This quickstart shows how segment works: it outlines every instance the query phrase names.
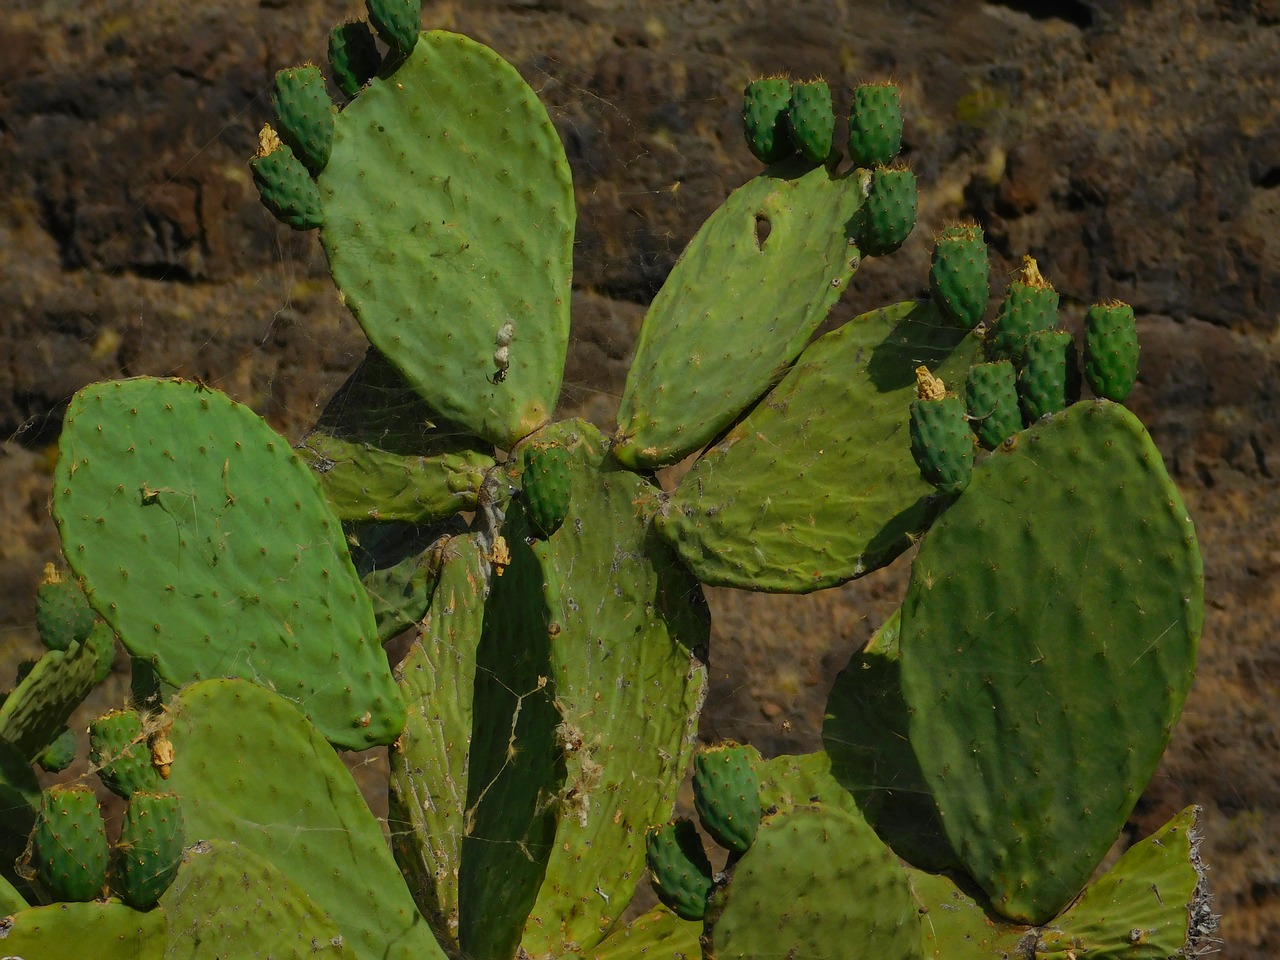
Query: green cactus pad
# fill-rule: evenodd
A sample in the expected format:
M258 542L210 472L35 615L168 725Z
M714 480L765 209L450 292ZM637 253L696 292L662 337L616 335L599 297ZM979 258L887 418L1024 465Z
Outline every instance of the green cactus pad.
M775 389L686 473L655 521L660 534L678 548L682 558L704 583L780 592L806 592L833 586L881 567L901 553L928 524L937 508L934 488L923 481L910 453L908 438L909 400L914 394L913 367L922 360L950 379L961 375L979 354L977 340L945 322L928 303L906 302L862 315L811 344Z
M748 146L754 156L763 163L772 164L795 153L795 146L791 139L786 120L791 93L791 82L785 75L752 80L744 89L743 124Z
M1058 322L1059 295L1040 273L1035 260L1028 256L1024 260L1019 272L1008 288L986 338L988 360L1008 359L1019 364L1028 339L1032 333L1056 329Z
M1120 402L1125 400L1137 379L1139 349L1135 319L1132 307L1117 300L1091 306L1085 315L1084 368L1091 391L1098 397Z
M745 853L758 833L761 816L758 779L748 751L736 743L701 749L695 756L693 782L694 804L703 827L718 844L736 854Z
M968 370L965 388L965 404L968 421L980 444L987 450L993 449L1022 429L1022 425L1017 388L1017 371L1009 359L994 362L976 364Z
M373 604L380 642L386 643L417 624L427 611L440 571L442 548L451 538L466 529L459 517L455 522L422 527L405 524L369 524L351 533L359 538L359 546L353 557L359 570L365 570L361 580Z
M700 955L699 937L703 924L682 920L665 907L659 906L638 917L625 927L614 932L594 948L583 955L583 960L677 960L692 960Z
M989 295L989 259L982 229L974 223L948 227L936 239L931 257L930 280L931 295L940 312L950 320L966 329L971 329L981 320Z
M441 569L419 635L396 672L408 711L408 724L391 750L390 796L393 850L415 900L443 943L458 944L458 877L463 839L467 828L467 790L473 717L472 702L477 667L476 654L484 623L484 602L488 592L488 561L478 534L449 538L438 549Z
M463 850L463 948L471 951L467 928L496 943L495 917L518 910L524 892L503 890L508 874L541 852L546 870L519 944L532 955L561 952L572 942L584 950L597 943L626 907L643 871L645 829L670 817L679 781L691 754L694 720L706 677L700 656L709 636L709 618L699 585L651 530L641 510L655 491L650 481L613 466L598 430L581 420L552 425L529 442L557 444L568 450L573 497L564 525L552 539L529 542L532 527L521 502L513 500L504 533L513 558L504 575L493 580L479 660L499 655L508 663L523 651L546 651L541 694L553 698L552 730L523 741L524 757L542 750L545 768L528 779L495 783L476 812L476 826ZM509 756L513 706L523 715L537 704L527 698L497 714L483 747L487 759L478 760L480 735L473 736L471 778L482 786L513 765ZM558 819L549 849L521 849L526 834L540 839L539 806ZM520 695L533 691L538 676L505 683ZM508 802L523 806L522 818L511 818ZM468 922L468 883L477 894ZM475 716L483 716L478 682ZM521 751L521 729L516 730L515 748ZM597 892L582 889L587 876ZM642 682L618 682L618 678L644 678Z
M820 805L800 806L765 819L754 844L733 869L726 888L716 893L706 920L704 954L720 960L773 960L786 956L820 960L849 957L851 944L856 944L858 955L896 960L917 960L922 957L920 933L907 877L892 854L856 814Z
M650 828L646 834L646 861L654 888L660 900L681 919L689 921L701 920L705 913L707 897L712 888L712 869L700 836L691 820L679 818L663 826Z
M161 908L168 921L169 941L164 960L217 960L237 956L269 957L273 960L353 960L367 956L384 956L387 944L379 944L368 954L345 942L343 931L288 873L244 845L221 839L201 840L187 850L175 880L162 899Z
M7 696L0 708L0 738L15 747L29 763L65 728L72 714L97 683L100 670L100 658L97 648L87 640L83 643L75 642L66 650L51 650L45 653Z
M854 173L836 178L827 170L792 161L756 178L734 192L700 229L667 279L645 317L618 414L619 431L612 451L621 462L636 469L675 462L710 442L779 377L804 346L847 286L861 257L850 235L852 221L863 200L864 181Z
M863 167L887 165L897 156L901 147L903 124L900 91L892 83L863 84L855 88L853 105L849 119L849 153L854 164Z
M354 98L377 73L381 65L382 59L373 34L365 20L341 23L331 30L328 43L328 57L335 81L347 98Z
M55 773L60 772L70 765L75 759L77 746L76 736L73 731L68 728L64 728L51 743L43 749L35 760L45 772Z
M896 611L837 676L828 699L822 734L824 747L830 757L831 775L851 794L864 818L898 856L918 867L933 870L952 869L958 865L948 843L908 737L908 709L901 692L899 635L900 614Z
M825 751L801 755L781 755L766 761L754 753L754 748L747 747L753 752L752 760L759 778L761 808L771 814L801 806L818 803L828 807L841 809L854 816L861 815L852 795L834 776L832 757Z
M224 675L249 677L294 699L335 744L353 749L393 741L404 724L404 709L377 638L372 611L351 563L340 524L325 505L313 477L285 441L246 408L223 395L191 383L141 378L89 386L73 398L60 442L52 508L70 565L85 582L91 601L135 656L153 659L160 674L171 683Z
M1068 331L1039 331L1027 336L1017 380L1017 387L1024 423L1029 425L1044 416L1059 412L1078 399L1080 390L1080 375L1074 340Z
M278 70L274 80L272 102L279 124L278 134L313 176L318 175L328 163L333 143L335 123L335 109L327 93L324 77L315 65L310 64L300 67Z
M929 532L914 563L901 624L902 690L910 712L910 739L954 850L1003 916L1039 924L1056 914L1080 890L1121 829L1164 750L1190 685L1204 610L1202 563L1192 524L1152 442L1137 419L1117 404L1084 402L1035 425L978 466L965 493Z
M946 396L933 399L916 399L910 404L910 429L911 451L924 479L945 493L958 493L968 484L973 468L975 449L974 438L967 421L964 403L958 396Z
M571 501L571 477L567 451L556 445L534 443L525 449L525 463L521 476L521 490L526 500L528 516L536 534L543 539L550 538L561 526L568 513Z
M165 912L159 909L144 913L117 902L59 903L22 910L5 919L2 951L6 957L20 957L26 960L65 960L90 957L94 960L169 960L173 955L167 951L168 931Z
M49 901L84 902L100 898L106 887L108 860L108 844L105 824L93 791L84 785L54 785L42 793L40 808L32 834L28 867L34 874L34 881Z
M280 221L297 230L307 230L317 228L324 222L324 213L319 189L305 166L287 145L280 142L274 131L268 126L263 128L261 150L250 162L253 179L263 203Z
M1106 873L1087 888L1079 901L1041 930L1035 944L1035 960L1072 960L1083 957L1107 960L1164 960L1171 957L1195 957L1201 955L1197 941L1212 934L1217 922L1207 905L1204 870L1198 855L1198 807L1191 806L1181 812L1154 835L1135 844Z
M104 682L111 673L114 665L116 650L116 637L113 630L104 622L100 620L95 623L86 641L86 645L95 659L95 665L93 679L95 685Z
M235 842L266 859L290 877L334 921L353 954L395 960L444 960L444 954L415 907L377 822L339 756L291 702L247 680L202 681L184 689L171 706L173 725L169 735L175 754L169 785L181 798L188 837Z
M918 196L915 174L907 168L875 167L871 175L871 183L861 215L858 240L862 248L868 255L881 256L891 253L898 249L910 234L916 223Z
M962 886L949 876L926 872L908 867L906 873L916 903L923 940L923 954L926 960L1007 960L1031 956L1035 928L1009 922L992 910L980 890L972 889L972 881L965 880Z
M332 159L319 179L325 222L321 235L336 285L371 340L438 414L492 443L509 448L548 419L558 396L567 345L574 213L574 199L564 150L541 103L515 70L488 48L456 34L430 31L391 75L378 77L339 115Z
M104 784L116 795L127 799L136 791L155 791L160 788L161 778L153 765L147 736L143 730L142 718L136 710L127 709L110 712L93 721L89 727L89 759Z
M805 158L813 163L823 163L831 153L835 121L829 84L822 80L796 82L792 85L787 111L788 128L794 145Z
M96 617L79 584L73 579L69 579L50 564L46 566L44 580L37 589L36 604L36 627L41 640L49 650L67 650L73 642L83 642L92 630Z
M369 19L383 41L401 56L407 56L413 51L418 40L421 15L421 0L366 0Z
M29 905L12 883L4 876L0 874L0 918L11 916L21 910L27 909Z
M116 849L113 885L125 902L139 910L148 910L157 903L173 881L181 860L185 837L184 824L180 802L173 793L158 794L137 792L129 799Z

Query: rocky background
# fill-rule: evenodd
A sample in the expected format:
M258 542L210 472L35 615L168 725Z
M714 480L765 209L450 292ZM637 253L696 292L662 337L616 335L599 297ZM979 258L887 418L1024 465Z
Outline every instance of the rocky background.
M567 376L567 406L609 420L644 308L699 223L757 167L740 141L740 87L752 76L780 70L829 78L840 104L859 80L889 76L903 87L908 117L905 152L921 180L920 226L901 253L866 264L832 319L923 292L931 232L959 216L976 217L988 231L1000 281L1030 252L1060 291L1071 324L1096 297L1127 299L1140 316L1143 375L1130 403L1148 424L1195 516L1205 553L1209 607L1200 674L1166 760L1134 816L1133 831L1147 832L1189 801L1205 806L1205 852L1224 917L1224 958L1272 958L1280 947L1280 482L1280 416L1276 404L1280 329L1280 0L901 0L857 3L834 0L473 0L427 4L424 24L469 32L514 62L547 103L573 163L580 217L576 255L576 335ZM359 12L355 0L9 0L0 16L0 498L0 655L7 671L35 643L31 599L41 568L58 550L46 506L53 447L66 398L90 380L140 374L198 376L261 411L278 428L295 437L361 356L363 337L332 291L317 240L282 229L258 205L246 164L268 110L273 70L322 55L329 25ZM801 599L713 591L715 688L703 732L752 740L767 752L815 748L826 691L835 673L896 604L904 585L903 564L844 588Z

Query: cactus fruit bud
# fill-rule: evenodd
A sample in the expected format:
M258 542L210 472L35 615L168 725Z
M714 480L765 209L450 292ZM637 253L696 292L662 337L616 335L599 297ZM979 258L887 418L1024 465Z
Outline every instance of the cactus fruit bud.
M1022 425L1017 389L1017 373L1012 363L1006 359L996 362L976 364L968 370L965 396L967 416L979 443L986 449L992 450L1020 430Z
M880 166L874 169L862 214L862 223L858 238L864 253L876 256L886 255L898 249L913 229L916 221L918 198L915 174L909 169Z
M758 779L747 748L733 744L704 749L695 756L693 786L695 807L705 829L719 844L737 855L745 853L757 835L762 816Z
M1085 314L1084 369L1091 390L1095 396L1122 403L1134 385L1137 376L1139 348L1136 331L1136 321L1132 307L1119 301L1094 304Z
M1073 338L1068 331L1037 331L1027 338L1017 382L1017 387L1025 424L1029 425L1044 416L1059 412L1079 397L1080 375Z
M116 852L116 884L123 900L135 909L144 910L154 906L171 884L180 864L184 842L184 823L178 797L171 793L157 794L138 792L129 799Z
M41 640L49 650L67 650L73 642L84 641L94 626L95 615L78 583L73 579L69 579L52 564L45 564L43 583L38 587L36 605L36 625Z
M935 241L930 270L930 288L934 304L949 320L966 329L972 329L982 317L989 294L989 266L987 249L981 228L975 224L966 224L946 228Z
M335 134L335 110L326 90L324 78L319 68L311 63L300 67L283 69L275 75L272 98L274 109L280 125L279 135L313 176L319 174L328 162Z
M93 721L89 727L91 767L96 768L100 779L116 795L127 799L138 790L157 790L161 780L151 761L150 751L139 714L133 710L116 710L108 713Z
M377 73L382 59L373 34L366 21L350 21L334 27L329 36L328 55L331 68L336 83L347 97L354 98Z
M655 891L662 902L681 918L688 921L697 921L703 919L707 898L713 886L711 865L694 824L691 820L680 818L664 826L650 828L646 835L646 859Z
M53 902L86 902L100 897L106 884L108 856L108 844L105 825L96 798L87 785L53 786L42 793L40 809L32 835L29 859L26 865L34 878Z
M258 153L249 163L263 203L278 219L295 229L305 230L319 227L323 222L323 207L318 187L303 164L287 145L283 143L270 125L264 125L261 133Z
M903 124L899 89L891 83L859 85L854 92L854 103L849 119L849 153L854 164L863 168L889 164L897 155L901 147Z
M925 480L946 493L958 493L967 485L972 473L974 461L974 438L966 419L964 403L956 396L947 394L941 380L931 375L925 366L917 369L918 397L910 405L910 433L912 454Z
M68 728L64 728L60 734L42 750L35 760L45 772L56 773L62 771L74 761L76 750L76 739L74 733Z
M1011 283L987 338L988 359L992 360L1007 359L1019 364L1028 337L1035 332L1056 329L1058 318L1059 295L1041 275L1033 257L1026 256L1018 274Z
M752 80L744 90L743 123L748 146L754 156L763 163L770 164L789 156L796 151L786 121L791 94L791 81L783 75Z
M403 57L407 57L413 50L418 38L421 18L421 0L366 0L369 19L381 39Z
M571 496L571 482L568 451L559 445L535 443L528 448L521 483L528 510L528 515L536 535L547 540L561 527L568 513Z
M788 123L792 139L800 153L814 163L823 163L831 153L834 130L834 115L830 90L826 81L819 79L805 82L797 82L792 85L787 111Z

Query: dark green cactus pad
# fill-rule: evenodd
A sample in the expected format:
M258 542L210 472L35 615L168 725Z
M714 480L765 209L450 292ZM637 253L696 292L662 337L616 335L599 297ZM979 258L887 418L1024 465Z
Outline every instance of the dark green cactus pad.
M908 736L908 709L901 692L899 635L900 616L897 610L837 676L828 699L822 733L824 749L830 757L831 775L851 794L860 812L881 838L900 857L918 867L933 870L954 869L958 863L948 844Z
M89 726L89 759L104 784L116 795L127 799L136 791L156 791L160 789L161 779L152 762L148 738L144 732L142 718L136 710L127 709L110 712L96 719Z
M910 711L910 739L954 850L1003 916L1039 924L1053 916L1080 890L1115 839L1163 753L1191 682L1204 610L1202 561L1190 518L1145 429L1124 407L1103 401L1077 404L1023 432L977 468L967 490L930 531L917 555L901 616L902 690Z
M467 798L477 650L483 628L490 567L479 534L448 538L437 549L441 569L417 638L396 672L408 713L407 726L391 750L390 798L393 851L416 901L443 944L458 945L458 879L462 845L468 822Z
M1110 301L1091 306L1085 315L1084 358L1084 369L1091 390L1095 396L1123 403L1137 380L1139 349L1133 307L1118 301Z
M377 73L382 61L373 33L365 20L341 23L331 30L328 43L328 58L335 81L347 98L354 98Z
M701 920L705 913L707 897L712 889L712 869L700 836L692 820L679 818L663 826L649 828L646 834L646 861L654 888L660 901L680 918L689 921Z
M31 837L29 868L35 883L48 901L85 902L102 896L106 886L108 861L108 844L105 825L96 797L86 785L55 785L42 792L40 808Z
M929 960L1001 960L1030 957L1034 938L1034 928L1005 920L992 910L983 893L967 879L960 883L951 877L907 867L906 873L917 908L923 941L923 956Z
M930 522L939 504L911 458L908 439L909 402L914 393L913 367L923 360L948 378L959 377L980 353L977 340L943 321L929 303L907 302L864 314L814 342L762 402L691 468L654 521L660 534L678 549L682 558L704 583L780 592L806 592L833 586L881 567L899 555Z
M967 420L964 402L958 396L944 396L933 399L915 399L910 405L910 441L911 451L924 479L945 493L959 493L968 483L973 469L975 450L974 437Z
M821 80L795 82L792 86L787 111L787 121L792 141L799 152L812 163L823 163L831 153L835 120L830 89L827 83Z
M98 682L100 667L100 656L95 646L87 640L83 643L75 642L66 650L50 650L35 663L0 705L0 737L17 749L27 762L31 762L65 727L72 714Z
M280 142L271 127L263 127L261 152L249 161L253 179L263 203L280 221L297 230L307 230L319 227L324 221L324 212L318 187L305 166L287 145Z
M45 772L56 773L65 769L74 761L77 747L76 737L73 731L68 728L64 728L51 743L42 750L35 760Z
M823 960L849 957L852 943L860 956L912 960L921 959L921 937L911 893L904 870L867 824L855 814L821 805L797 806L766 818L752 847L735 866L726 887L715 894L705 923L704 954L722 960L772 960L787 956Z
M173 884L161 900L161 910L168 920L169 943L164 960L216 960L239 955L271 958L275 960L354 960L358 957L385 955L386 944L379 945L371 955L345 943L343 931L288 873L244 845L221 839L202 840L188 849ZM391 955L403 956L392 949Z
M963 224L946 228L936 239L932 254L929 278L931 295L940 312L950 320L966 329L971 329L982 319L989 295L989 259L982 228L974 224Z
M524 461L520 484L527 506L527 514L536 534L543 539L551 537L562 525L568 513L571 501L571 476L567 451L558 445L534 443L525 448Z
M519 942L531 955L562 952L570 942L588 950L621 915L643 871L645 829L671 817L678 785L692 751L694 720L706 677L701 657L709 636L709 617L699 584L652 532L642 510L656 490L647 479L619 469L606 459L605 440L584 420L553 424L530 441L558 444L569 451L573 498L563 526L553 538L527 543L532 528L520 502L513 501L504 534L513 558L504 575L493 579L479 661L485 667L486 646L508 663L523 650L545 650L549 666L541 693L553 699L552 729L523 742L526 754L552 748L532 782L495 783L476 812L476 826L463 850L463 948L469 951L467 901L474 903L473 930L492 925L527 893L503 891L507 875L538 850L521 849L527 831L540 838L536 811L549 805L538 793L550 779L555 832L550 848L542 851L545 873ZM473 737L471 779L482 787L490 782L489 770L509 768L513 714L538 706L527 698L488 719L494 731ZM513 821L506 803L489 802L506 790L533 815ZM537 679L512 681L499 677L519 695L535 691ZM482 706L477 682L476 718L492 712ZM643 682L618 683L618 677L645 678ZM516 729L515 749L522 750L521 729ZM599 893L584 890L584 876Z
M1161 960L1172 957L1197 957L1216 928L1217 920L1210 909L1203 866L1199 858L1198 807L1191 806L1181 812L1154 835L1135 844L1065 912L1039 931L1035 944L1035 960L1071 960L1082 957L1116 960Z
M260 855L293 880L337 926L353 955L403 960L444 960L444 954L415 907L380 828L345 765L321 733L287 700L247 680L222 679L201 682L185 688L172 706L173 725L169 735L175 754L169 785L181 798L188 837L230 841ZM183 882L181 869L171 895ZM304 798L325 798L323 803L304 802Z
M96 960L168 960L174 955L167 952L168 932L165 911L157 910L143 913L117 902L58 903L21 910L5 919L3 949L6 956L25 958L29 960L68 960L72 958L92 958Z
M699 937L703 924L682 920L664 906L658 906L638 917L625 927L615 931L589 952L590 960L690 960L700 955Z
M184 824L180 802L173 793L136 793L129 799L115 851L115 868L112 885L126 903L138 910L148 910L157 903L173 881L181 861L185 838Z
M889 83L862 84L855 88L852 108L849 120L849 154L854 164L863 167L888 165L900 152L903 128L900 92L894 84Z
M0 831L0 878L16 881L20 879L14 869L15 861L23 854L41 803L41 788L29 758L8 742L0 739L0 822L5 826Z
M884 256L897 250L910 234L916 223L918 196L915 174L909 169L885 167L874 167L865 205L861 211L858 241L864 252L873 256Z
M339 115L332 159L319 179L325 223L321 236L336 284L369 338L438 414L490 442L509 448L548 419L558 397L568 338L574 202L567 159L544 108L515 70L488 48L457 34L430 31L391 75L378 77Z
M37 589L36 604L36 627L41 640L48 649L66 651L73 642L83 642L92 630L96 617L79 584L73 579L69 579L50 564L46 566L44 580Z
M99 620L94 625L85 644L95 658L95 667L92 681L95 685L104 682L113 670L116 651L116 638L113 630L104 622Z
M450 539L466 531L466 523L460 517L450 522L423 527L406 524L371 523L350 530L350 535L360 538L352 555L373 605L380 640L385 643L418 624L427 611L440 571L444 547Z
M401 56L407 56L413 51L418 40L421 15L421 0L365 0L370 21L383 41Z
M1035 260L1029 256L1024 258L1023 264L1017 276L1010 284L998 309L997 315L986 335L987 355L989 360L1008 359L1019 365L1029 336L1036 332L1057 329L1058 323L1059 295L1041 275Z
M328 163L333 144L335 124L335 108L327 93L325 80L318 67L311 63L301 67L289 68L278 71L274 78L272 102L279 124L278 134L313 176L318 175Z
M764 164L771 164L792 155L795 150L786 121L791 92L791 81L786 76L774 76L751 81L744 90L743 123L748 146L753 155Z
M967 373L965 389L965 407L969 423L980 444L987 450L993 449L1020 430L1022 425L1017 386L1017 371L1009 359L975 365Z
M801 351L849 283L861 256L851 237L851 224L864 199L863 182L854 172L837 178L824 167L813 169L797 160L776 168L738 188L706 222L684 252L646 314L618 414L619 431L612 451L621 462L635 468L674 463L711 441L766 389Z
M313 477L285 441L252 412L219 393L191 383L140 378L88 386L72 400L61 441L52 508L70 565L87 585L90 599L134 656L153 659L160 674L172 684L221 675L247 676L293 698L335 744L353 749L394 740L404 723L404 709L378 640L372 610L351 563L341 526L324 502Z
M695 809L704 828L717 843L736 854L744 854L756 837L761 817L758 780L748 750L736 744L725 744L701 749L694 757L693 789Z
M1078 399L1080 391L1080 374L1074 339L1068 331L1038 331L1027 337L1017 380L1017 389L1024 422L1029 425L1044 416L1059 412Z

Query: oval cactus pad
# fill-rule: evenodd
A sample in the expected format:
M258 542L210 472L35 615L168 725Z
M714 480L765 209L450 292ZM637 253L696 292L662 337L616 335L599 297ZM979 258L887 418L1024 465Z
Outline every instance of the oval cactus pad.
M1153 443L1137 419L1119 405L1098 401L1078 404L1015 436L1016 446L996 452L975 470L969 487L935 525L921 545L901 614L901 687L910 711L909 736L953 848L1000 912L1013 920L1042 924L1078 894L1117 836L1156 767L1190 687L1203 617L1203 563L1190 519Z
M87 595L134 656L153 660L162 677L174 684L224 676L252 679L293 700L333 744L353 749L392 741L403 727L406 712L377 638L372 609L349 558L341 527L324 502L314 479L287 443L247 408L193 383L140 378L92 385L73 397L62 436L52 508L69 564L85 583Z
M548 419L558 395L568 340L574 206L569 170L562 146L540 102L514 69L487 47L454 33L427 32L392 75L374 79L339 116L331 160L318 180L324 207L323 240L335 283L372 342L439 413L492 442L508 447Z

